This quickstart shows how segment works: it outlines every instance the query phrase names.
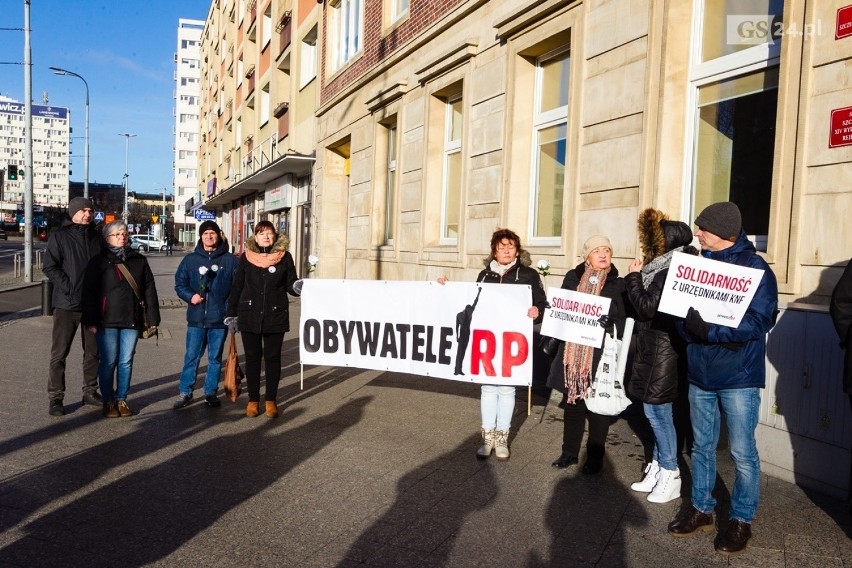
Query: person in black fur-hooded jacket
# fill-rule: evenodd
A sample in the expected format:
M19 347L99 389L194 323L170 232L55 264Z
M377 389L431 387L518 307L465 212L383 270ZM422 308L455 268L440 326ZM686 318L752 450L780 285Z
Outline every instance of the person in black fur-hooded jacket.
M639 240L643 256L630 264L625 281L627 296L636 314L636 346L628 392L643 402L644 412L652 427L655 439L652 461L646 465L644 478L630 487L635 491L648 493L648 502L665 503L680 497L681 482L677 459L677 438L673 413L673 402L678 399L678 385L686 380L686 344L677 331L674 317L658 310L673 253L682 252L695 255L699 252L691 244L693 237L690 227L682 222L669 220L662 211L649 208L640 213L637 223Z

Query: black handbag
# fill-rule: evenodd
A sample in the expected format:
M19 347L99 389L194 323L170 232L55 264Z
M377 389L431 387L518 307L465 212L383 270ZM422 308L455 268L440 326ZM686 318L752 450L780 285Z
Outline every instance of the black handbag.
M539 347L548 357L553 358L557 355L562 340L552 337L546 336L542 336L539 342Z

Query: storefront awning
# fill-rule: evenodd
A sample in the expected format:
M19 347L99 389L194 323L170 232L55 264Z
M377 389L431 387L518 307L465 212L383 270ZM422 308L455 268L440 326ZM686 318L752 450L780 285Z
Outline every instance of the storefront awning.
M284 175L290 174L299 177L309 174L315 160L313 156L294 153L289 153L258 170L251 175L237 182L203 202L202 206L206 209L213 209L229 203L240 198L265 189L268 183Z

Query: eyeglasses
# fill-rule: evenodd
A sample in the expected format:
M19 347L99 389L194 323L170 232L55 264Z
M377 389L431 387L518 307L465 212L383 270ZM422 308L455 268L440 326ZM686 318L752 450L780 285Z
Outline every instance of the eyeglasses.
M111 237L128 237L128 233L124 232L121 232L117 233L112 233L106 236Z

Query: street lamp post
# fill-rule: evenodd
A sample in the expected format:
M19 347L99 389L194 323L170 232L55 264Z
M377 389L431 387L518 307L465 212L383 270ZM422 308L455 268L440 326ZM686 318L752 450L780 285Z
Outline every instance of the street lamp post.
M129 142L130 138L135 137L137 134L122 133L118 136L125 136L125 162L124 185L124 196L123 219L125 223L128 223L128 195L129 177L128 168L129 146Z
M83 81L86 90L85 107L85 120L84 143L84 192L83 197L89 198L89 190L88 186L89 178L89 111L90 107L89 102L89 89L88 84L82 76L76 73L57 67L48 68L54 73L58 75L71 76L76 77Z

